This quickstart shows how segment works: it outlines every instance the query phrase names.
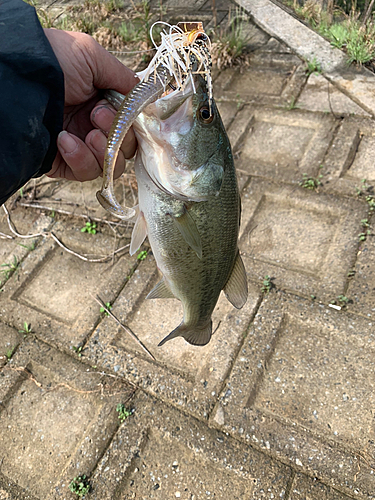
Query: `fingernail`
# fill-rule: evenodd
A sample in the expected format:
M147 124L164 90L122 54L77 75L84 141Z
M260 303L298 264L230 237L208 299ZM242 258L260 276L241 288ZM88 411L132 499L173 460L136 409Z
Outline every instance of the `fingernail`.
M99 107L94 109L92 113L91 119L94 124L98 126L97 122L98 118L99 120L112 121L114 116L116 115L116 111L112 108L108 106L101 106ZM102 118L100 118L100 115L102 115Z
M72 135L65 131L61 131L58 137L58 144L59 146L65 154L69 154L74 152L78 145L77 141L75 139Z
M107 140L106 138L100 130L97 131L91 135L90 139L90 143L93 148L97 151L101 153L105 151L107 144Z

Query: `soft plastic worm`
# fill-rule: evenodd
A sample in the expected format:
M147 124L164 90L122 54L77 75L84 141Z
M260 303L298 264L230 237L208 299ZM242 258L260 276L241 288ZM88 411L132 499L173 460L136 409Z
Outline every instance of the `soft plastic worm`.
M129 219L135 216L136 212L134 208L122 207L117 201L114 193L113 184L114 169L122 141L137 117L143 110L143 109L156 100L161 96L172 77L164 67L159 67L147 80L139 83L127 94L118 111L109 133L104 161L103 178L102 190L97 192L97 199L103 207L117 217L124 219Z

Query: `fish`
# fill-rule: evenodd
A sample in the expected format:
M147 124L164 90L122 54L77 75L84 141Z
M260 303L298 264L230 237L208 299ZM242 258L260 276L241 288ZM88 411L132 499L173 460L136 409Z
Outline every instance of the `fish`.
M130 254L135 254L147 236L162 278L148 295L146 299L173 298L181 301L183 309L183 321L163 339L159 342L159 346L181 335L190 345L203 346L210 341L212 334L212 315L222 290L232 305L238 309L242 308L246 302L248 294L246 272L238 247L238 238L241 214L241 203L231 146L215 102L207 87L207 80L198 71L187 80L182 88L162 93L160 83L162 79L164 90L171 81L167 71L163 71L163 79L156 74L148 81L149 89L145 94L154 96L138 113L133 113L134 118L128 127L132 124L138 143L134 169L138 186L138 206L121 215L121 208L116 207L112 213L125 218L136 213L136 220L131 239ZM125 106L118 94L108 93L108 98L116 108L125 109L132 101L132 97ZM114 121L113 130L122 129L119 125L120 120ZM107 207L115 207L110 199L104 201ZM108 180L111 176L106 170L102 176Z

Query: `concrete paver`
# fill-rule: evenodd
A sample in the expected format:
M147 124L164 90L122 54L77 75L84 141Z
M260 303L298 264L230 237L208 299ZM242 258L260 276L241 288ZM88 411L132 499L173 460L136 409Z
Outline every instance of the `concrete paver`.
M318 300L329 302L345 293L349 272L355 260L359 244L358 235L361 230L361 220L366 217L367 207L359 201L346 199L343 201L336 197L289 186L253 179L243 192L243 214L240 235L240 248L246 258L246 268L252 279L261 279L266 275L272 276L276 286L310 298L313 294Z
M374 334L364 318L335 311L323 304L315 304L281 292L272 292L263 302L254 320L212 417L212 422L220 428L257 448L268 451L272 456L280 458L346 492L359 494L366 498L374 498L374 472L369 462L374 452L373 408L374 380L373 356Z
M51 238L45 238L35 250L29 254L18 271L4 286L4 298L0 306L0 319L19 329L25 321L31 324L35 332L46 341L55 342L65 350L69 350L82 344L101 316L98 305L93 297L98 294L104 302L112 302L126 282L137 261L136 257L131 258L127 252L118 259L93 264L82 260L64 250ZM81 254L86 254L88 258L100 258L110 255L113 250L122 246L121 242L114 240L110 228L95 235L80 232L84 222L70 223L57 222L53 228L53 233L68 247ZM95 251L91 250L93 239L95 237Z
M235 146L234 152L239 152L240 156L237 167L249 173L249 175L267 177L290 183L298 183L302 178L304 173L310 176L317 176L327 150L330 144L335 126L335 122L331 115L318 115L314 113L304 113L297 110L287 111L252 108L245 106L238 114L238 120L241 120L243 115L251 119L248 133L240 146Z
M3 369L0 397L2 408L0 416L1 464L1 475L15 487L24 489L39 499L58 498L66 498L66 489L70 481L83 470L87 473L93 469L111 440L113 434L120 424L115 410L116 404L127 401L133 393L133 389L120 379L106 376L47 345L29 338L19 349L14 357Z
M373 217L365 194L357 196L358 188L369 194L375 181L373 165L373 87L375 77L366 71L342 68L343 55L307 32L307 44L273 17L278 8L265 0L244 1L258 25L248 22L250 61L248 68L214 71L214 92L233 148L242 196L242 221L239 245L248 275L249 297L243 309L237 312L222 295L212 318L217 330L207 347L192 347L179 338L157 349L158 342L181 321L181 306L176 300L144 300L159 278L151 251L143 261L123 251L105 262L84 261L76 255L99 259L130 243L131 225L113 221L95 200L100 181L82 184L45 179L32 181L23 198L10 205L12 220L20 234L43 234L31 239L15 238L4 215L0 216L0 270L8 271L17 259L17 268L0 276L0 500L75 499L68 486L75 475L87 474L91 487L86 499L249 499L324 500L375 499L374 364L375 245L372 230ZM207 27L213 24L211 1L196 0L188 11L174 0L163 2L170 22L202 19ZM94 295L113 305L111 311L139 337L154 359L110 317L101 312ZM115 184L118 199L133 200L134 178L130 161L126 175ZM296 54L324 59L324 74L307 76L305 63ZM316 190L309 191L299 186L304 174L322 180ZM218 22L228 22L228 3L216 0ZM87 220L97 221L97 235L80 232ZM130 414L121 424L116 406L123 403ZM268 294L261 288L266 274L274 287ZM366 218L370 232L364 241L358 240ZM50 231L74 253L65 251L52 237ZM339 311L329 306L343 296Z
M245 446L196 420L145 395L141 394L132 401L133 414L119 430L106 454L99 464L93 480L93 498L100 499L118 498L122 499L143 498L197 500L207 498L233 498L237 499L250 498L284 498L291 476L290 468L267 457L249 447Z
M132 382L136 383L146 391L201 418L207 419L240 347L245 333L258 305L260 296L259 286L250 283L248 301L242 310L236 311L222 294L213 315L214 328L218 327L210 343L203 347L189 346L182 338L158 348L157 343L180 323L182 316L182 307L178 301L167 299L143 300L159 280L154 259L150 257L139 265L128 284L119 295L112 310L115 315L135 333L156 358L156 363L150 358L145 357L145 353L138 344L109 318L104 319L98 326L89 340L85 354L92 364L111 370Z

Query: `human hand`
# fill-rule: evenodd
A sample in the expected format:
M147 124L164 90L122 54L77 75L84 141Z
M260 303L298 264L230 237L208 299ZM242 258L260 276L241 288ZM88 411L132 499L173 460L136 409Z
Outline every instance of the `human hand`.
M50 177L60 177L72 180L85 181L92 180L101 175L107 139L106 135L109 131L116 112L114 108L105 100L100 100L99 89L113 89L124 94L128 93L138 81L134 72L127 68L101 46L91 36L82 33L70 32L52 29L45 29L44 31L58 60L64 74L65 90L65 101L63 130L58 137L58 152L51 169L46 175ZM131 128L123 142L116 165L115 177L120 176L125 167L125 159L133 157L137 145L133 130Z

